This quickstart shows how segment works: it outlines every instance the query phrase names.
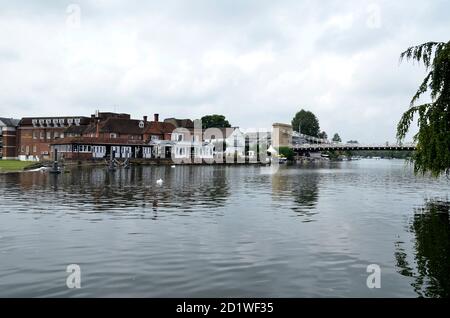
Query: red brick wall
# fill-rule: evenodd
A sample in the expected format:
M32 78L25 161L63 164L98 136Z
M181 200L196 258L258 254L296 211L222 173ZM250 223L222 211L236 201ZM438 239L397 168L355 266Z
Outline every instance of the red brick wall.
M14 128L4 127L2 131L3 139L3 145L2 154L3 158L16 158L17 156L17 140L16 135L17 133Z
M55 128L28 127L24 128L19 128L19 132L18 155L30 155L39 157L41 159L50 159L50 142L53 142L55 139L55 132L59 136L63 133L65 128ZM47 133L50 132L50 139L46 138L48 137Z

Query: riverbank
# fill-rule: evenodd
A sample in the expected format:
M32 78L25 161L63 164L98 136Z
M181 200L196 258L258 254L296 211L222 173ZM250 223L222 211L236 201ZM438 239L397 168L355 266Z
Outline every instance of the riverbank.
M16 172L20 172L32 167L36 165L36 163L34 162L25 161L13 160L0 160L0 173Z

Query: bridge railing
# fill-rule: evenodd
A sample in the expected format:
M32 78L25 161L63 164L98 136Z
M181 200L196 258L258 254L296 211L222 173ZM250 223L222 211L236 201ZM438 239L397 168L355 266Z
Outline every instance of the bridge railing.
M349 148L356 149L361 148L378 149L382 148L383 149L392 149L401 148L399 149L411 148L411 149L417 146L413 143L391 144L387 143L379 144L373 144L339 143L329 143L325 144L304 144L294 145L294 148L301 149L323 148L332 149L342 149Z

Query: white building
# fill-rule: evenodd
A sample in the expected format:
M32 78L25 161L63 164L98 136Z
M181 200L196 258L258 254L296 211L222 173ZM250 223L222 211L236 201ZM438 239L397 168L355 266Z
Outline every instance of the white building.
M212 143L215 147L215 154L219 155L223 154L223 144L225 144L225 156L232 156L236 155L241 157L245 156L245 137L244 133L240 131L239 127L233 127L231 128L209 128L204 131L204 138L205 142Z
M183 129L177 129L173 132L171 137L173 145L172 150L172 159L175 161L186 161L196 159L200 160L205 159L214 159L214 145L211 143L202 141L202 136L191 134L190 130L181 128Z

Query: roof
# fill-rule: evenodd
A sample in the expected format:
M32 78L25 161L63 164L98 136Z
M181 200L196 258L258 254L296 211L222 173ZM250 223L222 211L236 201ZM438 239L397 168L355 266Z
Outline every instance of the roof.
M152 121L149 126L146 130L145 133L150 134L160 134L158 135L172 133L176 128L173 124L166 122L158 122Z
M111 117L99 123L99 133L116 133L123 134L140 135L144 134L146 130L150 127L150 122L145 122L142 120L136 120L124 118L119 118ZM86 129L85 133L96 132L96 125L92 124Z
M17 127L20 121L21 120L10 118L6 118L0 117L0 126L13 127Z
M84 133L90 126L91 125L81 125L79 126L73 125L68 127L64 130L65 135L66 134L80 134L80 135Z
M50 120L63 119L67 120L68 119L80 119L80 123L81 125L85 125L89 123L90 122L90 118L89 117L81 116L60 116L56 117L25 117L20 120L19 125L20 126L33 126L33 120L44 120L48 119ZM64 123L67 124L67 122Z

